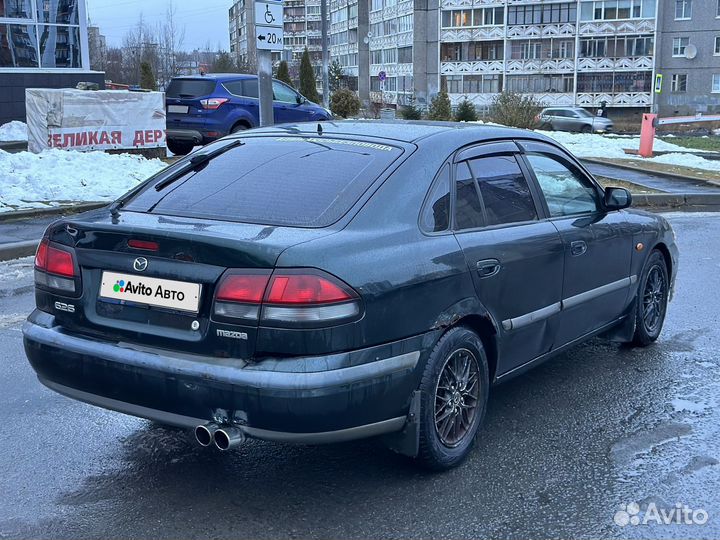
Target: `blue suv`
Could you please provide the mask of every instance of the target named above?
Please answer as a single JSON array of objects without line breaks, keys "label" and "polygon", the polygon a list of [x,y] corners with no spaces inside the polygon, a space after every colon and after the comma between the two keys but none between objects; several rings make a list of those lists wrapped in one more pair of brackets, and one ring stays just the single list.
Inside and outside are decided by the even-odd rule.
[{"label": "blue suv", "polygon": [[[231,133],[259,126],[258,77],[253,75],[237,74],[209,74],[200,76],[173,77],[166,90],[167,126],[167,144],[170,151],[177,155],[187,155],[194,146],[205,144]],[[277,80],[273,80],[274,104],[274,119],[276,123],[316,121],[328,120],[332,118],[330,111],[308,100],[291,87]]]}]

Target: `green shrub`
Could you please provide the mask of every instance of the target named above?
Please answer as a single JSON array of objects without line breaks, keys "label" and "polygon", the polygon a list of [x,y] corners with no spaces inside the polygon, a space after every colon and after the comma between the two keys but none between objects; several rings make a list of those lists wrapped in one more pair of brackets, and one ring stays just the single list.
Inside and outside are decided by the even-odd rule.
[{"label": "green shrub", "polygon": [[400,110],[400,115],[403,119],[408,120],[420,120],[422,117],[422,111],[416,104],[416,100],[413,94],[412,96],[409,97],[407,105],[403,106]]},{"label": "green shrub", "polygon": [[330,104],[331,112],[335,115],[345,118],[356,116],[360,109],[360,101],[357,95],[349,89],[342,88],[335,91],[331,96]]},{"label": "green shrub", "polygon": [[473,104],[465,98],[460,104],[457,109],[455,113],[455,120],[459,122],[463,121],[468,122],[473,122],[478,120],[477,112]]},{"label": "green shrub", "polygon": [[452,120],[452,114],[451,103],[447,92],[443,89],[432,99],[428,111],[428,119],[439,121],[448,121]]},{"label": "green shrub", "polygon": [[490,108],[490,117],[493,122],[507,126],[528,129],[534,128],[536,124],[536,118],[542,108],[539,102],[532,97],[510,92],[503,92],[494,98]]}]

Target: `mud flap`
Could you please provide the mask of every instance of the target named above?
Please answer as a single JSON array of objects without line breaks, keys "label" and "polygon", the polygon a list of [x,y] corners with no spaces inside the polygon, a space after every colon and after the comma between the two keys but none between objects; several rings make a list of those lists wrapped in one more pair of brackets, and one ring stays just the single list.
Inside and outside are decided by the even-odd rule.
[{"label": "mud flap", "polygon": [[613,342],[626,343],[632,342],[635,334],[636,326],[636,318],[635,314],[637,298],[636,296],[629,308],[624,320],[619,324],[599,336]]},{"label": "mud flap", "polygon": [[419,452],[419,441],[420,427],[419,422],[420,418],[421,392],[417,389],[412,396],[406,423],[404,427],[401,431],[385,435],[380,438],[384,444],[397,453],[411,457],[416,457]]}]

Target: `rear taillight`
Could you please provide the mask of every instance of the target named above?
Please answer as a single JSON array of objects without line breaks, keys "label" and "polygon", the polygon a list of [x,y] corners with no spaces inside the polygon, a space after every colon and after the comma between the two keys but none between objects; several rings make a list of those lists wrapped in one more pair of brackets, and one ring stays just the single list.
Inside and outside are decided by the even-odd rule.
[{"label": "rear taillight", "polygon": [[77,283],[79,276],[79,272],[72,249],[64,246],[54,245],[45,237],[38,246],[35,259],[35,283],[40,286],[64,292],[77,293]]},{"label": "rear taillight", "polygon": [[230,100],[227,98],[207,98],[209,99],[204,99],[200,101],[200,102],[204,109],[209,110],[215,110]]},{"label": "rear taillight", "polygon": [[270,324],[288,325],[309,323],[314,324],[342,322],[360,315],[360,299],[356,292],[337,278],[318,270],[304,269],[259,273],[252,273],[234,270],[227,273],[221,280],[216,293],[214,313],[222,317],[258,321]]}]

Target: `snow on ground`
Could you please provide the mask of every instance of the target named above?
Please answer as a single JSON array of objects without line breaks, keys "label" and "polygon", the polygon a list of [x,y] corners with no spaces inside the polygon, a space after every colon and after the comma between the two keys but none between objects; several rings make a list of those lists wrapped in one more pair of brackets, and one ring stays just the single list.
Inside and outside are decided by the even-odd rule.
[{"label": "snow on ground", "polygon": [[28,141],[27,128],[25,123],[17,121],[12,121],[2,125],[0,125],[0,142],[21,141]]},{"label": "snow on ground", "polygon": [[720,161],[709,160],[692,154],[698,150],[682,147],[663,140],[656,138],[653,147],[654,151],[673,152],[665,155],[647,159],[625,153],[624,149],[638,150],[640,140],[639,136],[621,136],[550,131],[539,131],[538,132],[552,138],[564,146],[578,157],[621,159],[634,159],[663,164],[681,166],[720,172]]},{"label": "snow on ground", "polygon": [[112,201],[164,167],[165,163],[158,159],[148,160],[141,156],[126,154],[113,155],[102,152],[80,152],[51,149],[38,154],[28,152],[8,153],[0,150],[0,212],[29,208],[39,208],[71,202],[98,201]]}]

